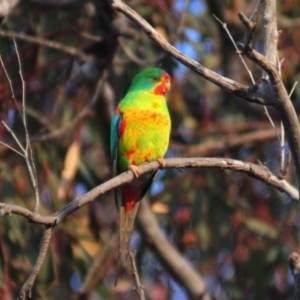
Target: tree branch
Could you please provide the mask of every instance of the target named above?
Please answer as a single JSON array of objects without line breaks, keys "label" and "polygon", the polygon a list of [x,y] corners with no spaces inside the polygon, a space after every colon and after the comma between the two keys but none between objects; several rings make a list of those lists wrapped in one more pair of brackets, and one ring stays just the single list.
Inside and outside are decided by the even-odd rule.
[{"label": "tree branch", "polygon": [[276,135],[273,129],[260,129],[249,133],[237,134],[222,134],[223,138],[218,136],[215,140],[206,140],[204,139],[202,143],[189,145],[177,142],[171,141],[170,148],[175,150],[187,156],[208,156],[221,155],[231,149],[247,145],[247,146],[252,145],[258,142],[265,142],[268,140],[276,139]]},{"label": "tree branch", "polygon": [[134,22],[153,40],[166,52],[183,64],[204,78],[219,86],[221,88],[228,92],[230,92],[237,96],[241,97],[249,102],[253,102],[261,104],[266,104],[263,97],[260,94],[260,89],[257,89],[257,86],[249,87],[243,85],[237,82],[222,76],[206,68],[196,61],[186,56],[166,41],[155,29],[133,10],[125,4],[120,0],[111,0],[112,7],[124,14]]},{"label": "tree branch", "polygon": [[[243,172],[275,188],[291,197],[293,201],[298,201],[299,197],[297,189],[286,181],[282,179],[280,179],[268,169],[265,165],[259,164],[255,164],[232,159],[218,158],[175,158],[165,159],[166,165],[165,169],[174,168],[182,169],[187,168],[215,168]],[[44,216],[17,205],[2,203],[0,203],[0,215],[8,215],[15,214],[20,215],[32,222],[47,225],[55,226],[63,221],[69,215],[83,206],[93,201],[96,197],[125,183],[131,182],[134,178],[134,176],[130,170],[115,177],[96,187],[81,197],[74,200],[68,204],[61,210],[50,216]],[[158,162],[153,162],[144,164],[138,167],[141,175],[148,172],[156,170],[159,168]]]},{"label": "tree branch", "polygon": [[[245,46],[240,44],[239,48],[253,61],[259,65],[269,75],[270,80],[263,80],[261,84],[248,87],[234,81],[226,78],[204,67],[197,62],[187,57],[167,42],[164,38],[159,35],[155,29],[133,10],[120,0],[112,0],[111,4],[113,8],[123,13],[139,26],[140,28],[166,52],[192,70],[204,78],[214,83],[226,91],[242,98],[248,101],[266,105],[271,105],[275,107],[279,114],[284,125],[286,133],[295,162],[297,173],[300,174],[300,130],[298,118],[283,84],[279,73],[275,64],[269,61],[269,54],[265,57],[253,49],[252,42],[249,38]],[[264,12],[265,18],[265,32],[269,32],[268,26],[274,30],[274,23],[276,23],[276,17],[274,14],[274,0],[265,0]],[[239,15],[245,26],[253,33],[255,26],[249,26],[253,23],[241,13]],[[266,46],[266,52],[270,51],[274,51],[274,46]],[[268,43],[275,43],[269,39]],[[270,5],[270,13],[268,10]],[[268,19],[272,16],[272,20]],[[277,46],[277,38],[275,41]]]},{"label": "tree branch", "polygon": [[139,275],[137,269],[135,257],[136,257],[136,251],[130,251],[129,253],[132,270],[132,274],[136,285],[135,288],[134,288],[138,295],[140,300],[145,300],[145,297],[144,288],[140,281]]},{"label": "tree branch", "polygon": [[75,127],[82,119],[88,115],[95,104],[98,100],[103,86],[107,77],[107,73],[108,72],[104,71],[101,77],[98,81],[94,92],[91,99],[90,100],[82,110],[69,122],[65,125],[61,127],[58,129],[52,130],[50,133],[42,135],[38,135],[31,138],[31,140],[35,142],[44,141],[56,138],[62,135],[68,131],[69,130]]},{"label": "tree branch", "polygon": [[45,229],[44,236],[43,234],[42,244],[40,248],[40,251],[35,264],[33,268],[29,277],[22,287],[18,297],[18,299],[22,300],[26,299],[27,295],[30,299],[32,297],[31,293],[32,287],[37,276],[39,272],[44,259],[47,252],[48,247],[52,233],[53,227],[48,227],[50,228]]},{"label": "tree branch", "polygon": [[[253,49],[251,39],[248,39],[244,45],[240,43],[238,45],[239,49],[250,59],[256,63],[267,73],[269,80],[263,80],[262,84],[264,84],[264,91],[266,104],[271,105],[276,109],[284,126],[286,134],[294,160],[297,172],[299,187],[300,185],[300,129],[298,117],[281,79],[280,73],[275,64]],[[239,17],[249,31],[254,30],[248,18],[240,11]],[[270,50],[267,51],[274,51],[274,47],[269,46],[265,48]],[[273,59],[274,54],[267,54]],[[276,16],[273,15],[273,17],[276,23]],[[273,21],[268,23],[273,26]],[[276,2],[274,1],[268,0],[268,2]],[[277,46],[277,39],[276,41],[276,48]],[[266,6],[268,6],[267,2]]]},{"label": "tree branch", "polygon": [[263,7],[263,13],[262,18],[263,16],[264,48],[264,55],[269,62],[274,65],[277,69],[278,70],[279,69],[278,62],[278,54],[277,50],[278,44],[278,31],[277,26],[276,7],[277,3],[273,0],[264,0]]},{"label": "tree branch", "polygon": [[77,57],[81,60],[84,61],[90,61],[92,58],[76,48],[72,47],[66,46],[58,42],[53,41],[39,37],[30,36],[30,35],[22,33],[23,34],[21,34],[17,32],[5,30],[0,29],[0,36],[5,37],[13,38],[36,44],[54,49],[60,51],[64,52],[72,56]]}]

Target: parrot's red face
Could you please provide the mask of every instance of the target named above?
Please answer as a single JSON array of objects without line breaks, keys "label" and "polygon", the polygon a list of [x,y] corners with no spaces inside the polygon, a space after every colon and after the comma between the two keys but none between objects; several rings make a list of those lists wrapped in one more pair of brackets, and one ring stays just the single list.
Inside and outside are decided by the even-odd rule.
[{"label": "parrot's red face", "polygon": [[169,75],[165,73],[159,78],[154,77],[151,79],[155,82],[157,82],[157,84],[154,89],[153,91],[155,95],[160,95],[165,96],[168,91],[170,90],[171,86],[171,80]]}]

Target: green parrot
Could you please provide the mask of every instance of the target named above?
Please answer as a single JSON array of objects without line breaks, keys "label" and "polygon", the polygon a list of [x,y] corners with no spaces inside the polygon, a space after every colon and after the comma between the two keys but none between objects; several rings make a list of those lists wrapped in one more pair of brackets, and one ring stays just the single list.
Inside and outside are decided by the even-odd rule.
[{"label": "green parrot", "polygon": [[171,85],[170,81],[170,77],[164,70],[157,68],[151,68],[141,72],[134,77],[127,93],[121,101],[116,109],[111,125],[111,151],[113,166],[113,176],[129,170],[128,169],[132,171],[136,179],[129,183],[123,185],[115,191],[116,204],[120,215],[120,234],[119,249],[116,279],[116,285],[120,261],[124,262],[128,255],[129,251],[129,244],[137,211],[141,200],[149,188],[157,172],[148,173],[140,176],[137,166],[144,163],[157,160],[161,168],[165,167],[163,158],[168,148],[171,125],[170,117],[166,101],[166,94],[170,89]]}]

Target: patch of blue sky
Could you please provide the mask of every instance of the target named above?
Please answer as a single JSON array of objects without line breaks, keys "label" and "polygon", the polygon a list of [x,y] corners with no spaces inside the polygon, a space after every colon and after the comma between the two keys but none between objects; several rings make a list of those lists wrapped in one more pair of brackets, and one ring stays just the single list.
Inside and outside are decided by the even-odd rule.
[{"label": "patch of blue sky", "polygon": [[195,15],[200,15],[204,13],[206,8],[206,6],[204,2],[205,1],[196,0],[192,0],[191,2],[190,0],[189,11],[189,12],[193,13]]},{"label": "patch of blue sky", "polygon": [[80,291],[81,287],[82,287],[82,283],[81,278],[79,272],[75,272],[75,274],[74,272],[70,279],[70,284],[71,288],[75,291]]},{"label": "patch of blue sky", "polygon": [[14,122],[15,118],[16,112],[15,108],[9,108],[8,113],[8,120],[7,122],[10,127],[13,127]]},{"label": "patch of blue sky", "polygon": [[87,186],[83,183],[81,182],[77,184],[76,187],[76,192],[78,196],[81,196],[88,192]]},{"label": "patch of blue sky", "polygon": [[[185,41],[177,41],[174,46],[181,52],[185,55],[195,60],[197,60],[198,55],[197,54],[194,47],[189,43]],[[175,76],[179,79],[177,80],[182,80],[184,77],[185,73],[188,69],[187,67],[180,63],[179,63],[177,68],[175,70]]]},{"label": "patch of blue sky", "polygon": [[157,180],[157,179],[153,182],[150,193],[151,196],[155,196],[156,195],[162,191],[163,191],[164,187],[164,183],[160,180]]},{"label": "patch of blue sky", "polygon": [[[196,50],[194,46],[189,42],[181,40],[180,40],[175,43],[175,47],[181,52],[185,55],[192,59],[197,60],[199,59],[199,54]],[[188,27],[184,29],[184,33],[188,39],[195,43],[199,43],[199,42],[201,38],[201,33],[197,30],[193,28],[189,27]],[[187,67],[179,63],[178,67],[175,71],[175,75],[178,79],[182,80],[184,77],[185,72],[189,69]]]},{"label": "patch of blue sky", "polygon": [[188,27],[184,29],[184,32],[187,37],[194,42],[199,42],[199,41],[201,37],[201,33],[197,30],[193,28],[189,27]]},{"label": "patch of blue sky", "polygon": [[[196,15],[198,15],[203,14],[206,8],[204,2],[205,1],[195,0],[191,0],[189,4],[188,11],[193,14]],[[185,6],[185,0],[176,0],[173,5],[173,8],[179,12],[181,12],[184,10]]]},{"label": "patch of blue sky", "polygon": [[186,299],[188,298],[186,292],[183,287],[182,287],[173,280],[171,278],[170,283],[170,284],[173,290],[173,294],[171,298],[171,300],[179,300]]},{"label": "patch of blue sky", "polygon": [[184,10],[185,5],[185,1],[183,0],[176,0],[175,2],[174,0],[173,8],[178,11],[180,12]]}]

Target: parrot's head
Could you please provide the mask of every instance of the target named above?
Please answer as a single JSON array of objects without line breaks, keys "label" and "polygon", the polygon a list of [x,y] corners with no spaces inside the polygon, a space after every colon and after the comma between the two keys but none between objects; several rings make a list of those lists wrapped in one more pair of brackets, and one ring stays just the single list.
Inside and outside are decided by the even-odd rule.
[{"label": "parrot's head", "polygon": [[152,69],[147,69],[141,72],[135,76],[130,87],[130,90],[139,90],[148,91],[156,95],[160,95],[165,96],[168,91],[170,90],[171,86],[171,84],[170,75],[163,70],[159,68],[150,68]]}]

